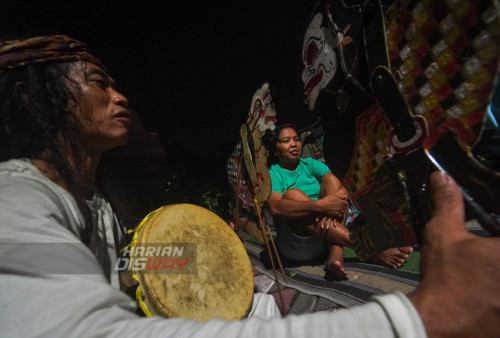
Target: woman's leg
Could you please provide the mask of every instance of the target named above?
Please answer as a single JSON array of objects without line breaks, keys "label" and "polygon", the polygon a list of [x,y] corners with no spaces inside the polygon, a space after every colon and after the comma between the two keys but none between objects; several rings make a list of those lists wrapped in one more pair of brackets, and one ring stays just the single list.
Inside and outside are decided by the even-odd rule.
[{"label": "woman's leg", "polygon": [[[287,222],[290,227],[295,234],[304,237],[309,236],[315,233],[311,231],[314,229],[315,219],[314,215],[309,217],[297,218],[286,218]],[[311,201],[311,198],[305,194],[301,189],[293,188],[288,190],[283,194],[282,199],[286,199],[298,201]]]},{"label": "woman's leg", "polygon": [[[342,219],[337,220],[320,217],[316,223],[316,227],[315,231],[319,233],[320,236],[326,239],[331,243],[343,246],[349,246],[350,242],[349,233],[345,225],[347,217],[347,212]],[[346,194],[345,188],[336,184],[334,180],[322,180],[320,190],[320,198],[330,195],[341,195]]]},{"label": "woman's leg", "polygon": [[[287,219],[288,224],[294,233],[303,237],[312,235],[316,235],[321,237],[333,245],[339,247],[330,252],[329,264],[326,266],[327,270],[334,272],[336,274],[342,273],[343,265],[338,258],[339,253],[343,246],[350,246],[350,240],[349,233],[345,225],[345,218],[341,221],[328,219],[319,215],[297,219]],[[409,255],[414,250],[410,247],[403,247],[388,249],[372,257],[371,261],[397,269],[405,262]],[[305,193],[298,189],[290,189],[281,197],[294,200],[305,201],[312,200]],[[338,192],[338,189],[333,189],[327,185],[321,186],[321,194],[334,194]],[[341,264],[337,270],[338,263],[330,264],[337,261]]]},{"label": "woman's leg", "polygon": [[[396,269],[403,265],[413,251],[413,247],[400,247],[398,248],[390,248],[379,253],[370,258],[370,261]],[[334,222],[335,228],[323,229],[322,237],[327,239],[330,243],[346,246],[350,246],[350,242],[349,233],[345,225],[347,215],[346,214],[342,222]],[[333,181],[327,181],[325,185],[323,181],[322,183],[320,191],[320,197],[339,193],[339,187],[329,183]],[[339,261],[334,257],[339,257],[337,248],[336,255],[332,250],[329,261]],[[327,264],[327,268],[335,266],[331,264]],[[343,263],[337,263],[337,265],[343,266]],[[341,270],[336,273],[343,273],[343,271]],[[321,230],[321,223],[319,227]]]},{"label": "woman's leg", "polygon": [[[282,255],[292,261],[301,262],[310,261],[316,259],[324,254],[328,248],[325,240],[317,236],[312,236],[308,229],[311,228],[314,221],[314,217],[293,218],[280,217],[275,219],[275,226],[278,234],[277,245]],[[311,199],[299,189],[292,189],[284,193],[282,198],[286,199],[302,201],[310,201]]]},{"label": "woman's leg", "polygon": [[[319,236],[331,243],[345,246],[350,244],[349,233],[342,221],[334,221],[330,218],[326,218],[321,215],[314,215],[309,217],[291,219],[287,219],[288,224],[294,233],[302,237],[313,235]],[[283,194],[282,198],[299,201],[311,201],[311,198],[299,189],[293,188],[288,190]],[[328,188],[324,190],[328,192]]]},{"label": "woman's leg", "polygon": [[330,249],[329,256],[325,264],[325,270],[327,273],[326,278],[336,280],[345,280],[349,279],[348,273],[344,266],[343,253],[343,247],[336,245],[332,245]]},{"label": "woman's leg", "polygon": [[[348,273],[343,264],[343,245],[349,244],[349,237],[348,232],[344,225],[340,222],[335,222],[327,221],[331,226],[331,230],[324,227],[321,229],[322,224],[326,220],[322,217],[312,216],[299,219],[288,219],[287,223],[295,234],[301,236],[305,236],[316,235],[322,237],[332,244],[330,247],[327,261],[325,263],[325,270],[327,274],[327,278],[335,280],[345,280],[349,278]],[[283,198],[301,201],[310,201],[311,199],[305,193],[298,189],[291,189],[284,193]]]}]

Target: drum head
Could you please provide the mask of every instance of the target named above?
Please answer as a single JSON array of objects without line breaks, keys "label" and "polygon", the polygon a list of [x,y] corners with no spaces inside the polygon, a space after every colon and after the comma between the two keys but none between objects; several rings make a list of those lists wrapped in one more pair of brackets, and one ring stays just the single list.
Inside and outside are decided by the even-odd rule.
[{"label": "drum head", "polygon": [[180,317],[204,321],[216,318],[223,318],[229,320],[236,320],[244,318],[250,309],[253,297],[254,282],[252,268],[249,258],[240,239],[222,219],[210,211],[198,206],[187,204],[177,204],[163,207],[152,213],[144,220],[137,233],[136,249],[140,247],[150,247],[149,255],[146,250],[134,252],[135,260],[141,259],[147,267],[133,271],[139,281],[143,300],[152,314],[168,317]]}]

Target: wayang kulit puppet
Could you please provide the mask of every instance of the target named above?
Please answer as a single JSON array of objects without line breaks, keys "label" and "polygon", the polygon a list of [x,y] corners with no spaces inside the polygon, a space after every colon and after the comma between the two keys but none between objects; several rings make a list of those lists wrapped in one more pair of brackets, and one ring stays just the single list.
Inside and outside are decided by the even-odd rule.
[{"label": "wayang kulit puppet", "polygon": [[324,155],[333,172],[342,179],[354,203],[364,216],[360,218],[364,223],[352,236],[353,247],[362,259],[386,248],[418,243],[421,228],[428,218],[429,204],[427,179],[430,172],[437,169],[446,171],[458,182],[468,202],[468,212],[493,234],[500,235],[500,226],[491,214],[500,212],[500,174],[484,165],[473,156],[472,149],[481,138],[486,119],[486,111],[497,82],[500,56],[500,21],[498,0],[418,0],[383,1],[379,0],[323,0],[318,3],[305,34],[302,57],[305,101],[309,109],[319,113],[324,131]]},{"label": "wayang kulit puppet", "polygon": [[256,209],[260,208],[268,198],[271,192],[271,180],[267,165],[267,152],[262,142],[262,138],[267,130],[274,130],[276,122],[276,114],[268,83],[264,83],[261,88],[257,89],[254,93],[245,123],[240,126],[240,140],[226,162],[226,166],[229,182],[233,188],[235,195],[235,200],[232,209],[233,221],[237,227],[242,227],[244,231],[252,235],[259,240],[265,242],[264,236],[257,226],[259,222],[257,218]]}]

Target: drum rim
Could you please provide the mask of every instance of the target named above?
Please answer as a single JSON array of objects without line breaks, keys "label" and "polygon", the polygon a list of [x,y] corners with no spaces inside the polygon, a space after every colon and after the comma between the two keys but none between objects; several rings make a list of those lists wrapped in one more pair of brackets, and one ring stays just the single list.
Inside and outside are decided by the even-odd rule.
[{"label": "drum rim", "polygon": [[[227,224],[220,216],[210,210],[194,204],[184,203],[173,204],[165,205],[148,213],[135,229],[129,230],[129,233],[133,233],[133,236],[129,246],[134,247],[139,244],[140,235],[144,227],[154,216],[159,214],[163,209],[184,206],[191,208],[201,209],[205,212],[212,214],[216,219],[218,218],[222,223]],[[136,290],[136,302],[146,316],[150,317],[157,316],[167,316],[167,314],[157,311],[156,306],[150,301],[146,291],[143,288],[141,284],[141,276],[131,268],[130,273],[132,278],[138,281],[139,285]],[[249,291],[251,285],[251,290],[247,308],[245,312],[231,319],[238,320],[245,318],[251,309],[253,300],[254,281],[252,277],[249,281]],[[250,259],[242,242],[238,241],[241,245],[242,252],[246,254],[248,270],[251,274],[253,268]],[[132,254],[130,258],[132,268],[134,258]],[[239,239],[234,231],[228,233],[231,233]]]}]

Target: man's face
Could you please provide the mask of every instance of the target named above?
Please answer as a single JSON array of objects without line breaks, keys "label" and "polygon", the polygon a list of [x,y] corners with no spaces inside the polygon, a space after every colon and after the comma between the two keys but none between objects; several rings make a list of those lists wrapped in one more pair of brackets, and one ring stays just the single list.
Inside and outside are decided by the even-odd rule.
[{"label": "man's face", "polygon": [[283,128],[277,136],[276,145],[276,154],[280,163],[293,163],[299,160],[301,151],[301,142],[299,137],[293,128]]},{"label": "man's face", "polygon": [[80,104],[77,110],[76,115],[80,124],[80,130],[83,144],[86,150],[91,154],[99,154],[105,151],[126,143],[128,139],[131,122],[127,98],[118,92],[113,87],[114,83],[112,78],[102,69],[92,63],[86,62],[76,62],[71,71],[72,78],[80,85],[82,95]]},{"label": "man's face", "polygon": [[302,73],[302,79],[304,83],[304,96],[305,102],[311,111],[314,109],[318,95],[335,76],[338,66],[337,56],[334,50],[335,46],[335,39],[329,30],[325,27],[321,27],[323,17],[321,13],[317,13],[311,22],[306,32],[303,45],[302,58],[304,66],[305,67]]}]

